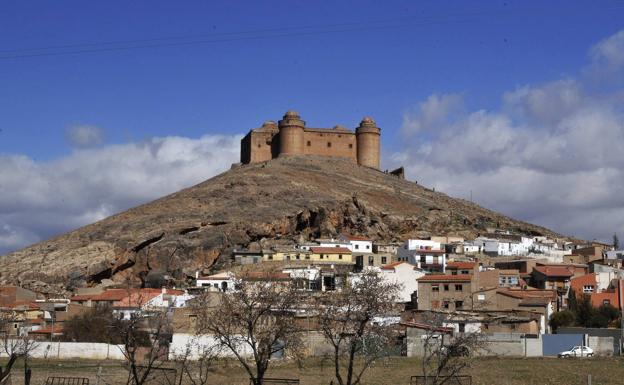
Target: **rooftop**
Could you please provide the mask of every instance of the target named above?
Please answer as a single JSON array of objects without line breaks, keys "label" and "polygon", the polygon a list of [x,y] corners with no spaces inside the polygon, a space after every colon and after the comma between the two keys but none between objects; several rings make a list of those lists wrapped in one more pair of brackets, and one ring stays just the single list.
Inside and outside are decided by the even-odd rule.
[{"label": "rooftop", "polygon": [[351,252],[352,251],[347,248],[341,247],[312,247],[310,248],[313,253],[335,254],[350,254]]},{"label": "rooftop", "polygon": [[426,275],[416,280],[420,282],[470,282],[472,277],[469,275],[454,275],[436,274],[433,275]]}]

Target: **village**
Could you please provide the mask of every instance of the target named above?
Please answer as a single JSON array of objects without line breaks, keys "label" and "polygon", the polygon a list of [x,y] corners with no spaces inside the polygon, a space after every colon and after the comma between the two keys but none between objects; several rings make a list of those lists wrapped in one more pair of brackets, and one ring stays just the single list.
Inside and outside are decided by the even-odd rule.
[{"label": "village", "polygon": [[[324,335],[318,304],[305,306],[306,299],[327,295],[354,294],[360,282],[374,276],[384,293],[375,293],[387,301],[367,322],[393,331],[393,355],[419,357],[427,354],[429,337],[443,335],[450,340],[478,336],[479,344],[462,346],[471,356],[554,357],[565,355],[612,356],[622,353],[621,319],[624,297],[624,251],[600,242],[572,242],[540,236],[528,236],[491,229],[471,241],[455,236],[436,236],[393,243],[377,242],[365,237],[345,234],[333,238],[260,250],[235,249],[227,269],[207,275],[196,272],[195,281],[185,287],[130,288],[111,281],[89,288],[79,288],[68,298],[44,298],[26,289],[10,286],[0,287],[0,310],[2,315],[4,348],[0,355],[10,354],[9,346],[27,346],[31,358],[88,359],[128,359],[121,340],[115,349],[102,337],[89,342],[89,333],[77,333],[78,320],[96,311],[109,312],[113,319],[133,323],[153,337],[159,335],[159,359],[173,361],[186,350],[189,360],[201,360],[200,350],[188,351],[189,345],[210,346],[224,345],[219,336],[199,331],[198,306],[220,308],[224,298],[258,285],[264,289],[291,287],[298,299],[281,310],[294,312],[291,321],[301,325],[299,333],[305,333],[305,356],[324,356],[332,349]],[[219,350],[218,357],[253,356],[253,351],[241,345],[230,345],[240,351]],[[272,351],[272,359],[289,357],[288,345]],[[154,329],[153,317],[167,320],[166,332]],[[279,289],[271,300],[277,304],[284,289]]]}]

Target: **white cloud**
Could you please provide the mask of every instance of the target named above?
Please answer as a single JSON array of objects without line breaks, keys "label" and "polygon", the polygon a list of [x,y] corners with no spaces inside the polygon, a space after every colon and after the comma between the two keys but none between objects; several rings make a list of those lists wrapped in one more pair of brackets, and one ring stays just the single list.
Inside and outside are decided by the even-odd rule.
[{"label": "white cloud", "polygon": [[590,49],[590,57],[592,61],[592,65],[596,70],[604,72],[612,73],[624,68],[624,30],[622,30],[604,39],[595,45]]},{"label": "white cloud", "polygon": [[226,170],[239,159],[240,136],[207,135],[197,139],[178,137],[155,138],[142,142],[106,146],[98,148],[77,150],[70,155],[49,163],[39,162],[21,155],[0,156],[0,254],[101,219],[128,208],[195,184]]},{"label": "white cloud", "polygon": [[67,141],[72,147],[79,148],[86,148],[101,145],[104,141],[104,130],[98,127],[90,125],[77,125],[68,127],[65,131],[65,136]]},{"label": "white cloud", "polygon": [[[392,165],[405,164],[410,178],[458,197],[468,198],[471,190],[475,200],[482,205],[509,215],[581,237],[607,239],[616,231],[624,234],[624,156],[620,153],[624,145],[624,120],[623,89],[599,89],[584,84],[583,77],[559,79],[544,84],[524,86],[502,94],[502,107],[497,111],[482,110],[457,114],[457,109],[447,106],[458,106],[457,95],[433,95],[414,110],[405,114],[403,128],[405,148],[399,154],[393,154],[388,161]],[[590,50],[591,60],[589,64],[593,73],[608,76],[616,69],[624,68],[624,30],[600,42]]]}]

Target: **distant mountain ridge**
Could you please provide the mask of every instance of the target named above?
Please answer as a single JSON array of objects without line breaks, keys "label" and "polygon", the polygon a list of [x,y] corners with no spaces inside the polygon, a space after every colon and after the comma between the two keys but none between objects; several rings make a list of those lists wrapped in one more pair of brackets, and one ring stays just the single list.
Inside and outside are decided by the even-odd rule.
[{"label": "distant mountain ridge", "polygon": [[232,250],[236,247],[260,248],[278,244],[302,242],[321,236],[334,236],[341,233],[360,235],[383,241],[396,241],[412,237],[432,235],[458,235],[471,238],[491,227],[527,234],[561,237],[546,228],[515,220],[461,199],[457,199],[380,171],[337,158],[302,156],[278,158],[267,162],[239,166],[199,184],[62,235],[1,257],[0,284],[17,284],[41,292],[62,293],[77,287],[96,284],[104,279],[143,285],[155,274],[168,276],[180,282],[190,279],[196,270],[209,271],[229,263]]}]

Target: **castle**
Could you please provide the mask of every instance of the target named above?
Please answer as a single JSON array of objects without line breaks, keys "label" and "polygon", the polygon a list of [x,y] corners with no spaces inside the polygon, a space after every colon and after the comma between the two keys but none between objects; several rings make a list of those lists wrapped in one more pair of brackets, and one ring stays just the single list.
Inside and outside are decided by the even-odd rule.
[{"label": "castle", "polygon": [[380,163],[380,130],[373,119],[369,117],[365,117],[354,131],[338,125],[332,128],[307,128],[298,113],[292,110],[287,112],[277,125],[274,121],[267,121],[260,128],[252,129],[241,141],[241,163],[246,164],[267,161],[281,156],[298,155],[316,155],[346,158],[360,165],[379,169]]}]

